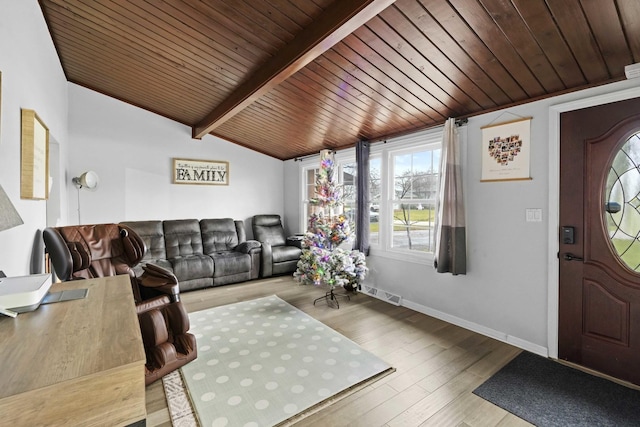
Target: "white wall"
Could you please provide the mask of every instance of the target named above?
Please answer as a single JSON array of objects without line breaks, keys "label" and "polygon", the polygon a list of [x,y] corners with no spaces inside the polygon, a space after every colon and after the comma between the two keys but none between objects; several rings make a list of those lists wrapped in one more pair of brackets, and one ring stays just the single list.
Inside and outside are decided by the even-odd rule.
[{"label": "white wall", "polygon": [[[557,278],[549,278],[557,250],[557,203],[551,203],[554,211],[549,211],[550,203],[557,195],[556,181],[549,178],[557,175],[557,147],[550,147],[549,128],[550,106],[640,86],[640,80],[621,82],[548,99],[471,118],[466,126],[466,166],[464,172],[467,218],[468,275],[437,274],[430,263],[420,264],[387,258],[373,253],[367,260],[371,272],[365,281],[376,287],[403,296],[403,305],[485,334],[546,356],[553,345],[548,339],[555,340],[553,318],[557,317],[556,308],[548,291],[557,292]],[[531,124],[531,181],[481,182],[481,126],[515,119],[519,117],[533,117]],[[285,216],[299,222],[299,202],[301,191],[298,186],[296,194],[285,192]],[[299,179],[299,164],[288,160],[285,165],[285,183]],[[526,208],[542,208],[543,222],[525,222]]]},{"label": "white wall", "polygon": [[[80,198],[80,219],[83,224],[130,220],[228,217],[245,220],[247,232],[251,235],[249,218],[255,214],[274,213],[283,215],[283,162],[209,135],[199,141],[191,138],[191,128],[149,112],[74,84],[69,84],[69,170],[71,174],[66,180],[69,193],[69,223],[78,223],[78,194]],[[192,159],[222,160],[229,162],[229,186],[172,184],[172,161],[174,157]],[[70,180],[88,170],[96,171],[100,178],[100,187],[94,192],[77,190]]]},{"label": "white wall", "polygon": [[21,108],[34,109],[47,126],[51,134],[60,144],[60,148],[64,153],[67,136],[67,83],[39,6],[36,0],[23,1],[0,0],[0,69],[2,76],[0,119],[0,182],[25,223],[10,230],[0,231],[0,268],[9,276],[30,274],[30,260],[36,232],[46,227],[46,201],[20,200]]}]

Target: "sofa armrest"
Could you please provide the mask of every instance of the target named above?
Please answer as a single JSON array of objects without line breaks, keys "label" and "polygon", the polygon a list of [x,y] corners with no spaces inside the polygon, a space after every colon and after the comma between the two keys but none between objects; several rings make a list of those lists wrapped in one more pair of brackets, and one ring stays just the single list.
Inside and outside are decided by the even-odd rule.
[{"label": "sofa armrest", "polygon": [[287,237],[286,241],[286,245],[289,246],[294,246],[300,248],[301,250],[303,245],[304,239],[304,235],[295,235],[293,236]]},{"label": "sofa armrest", "polygon": [[260,264],[261,272],[261,277],[268,277],[272,276],[273,272],[273,265],[272,248],[271,244],[267,242],[262,242],[261,261],[261,266]]},{"label": "sofa armrest", "polygon": [[248,240],[241,243],[234,248],[235,252],[240,252],[245,254],[249,254],[251,250],[262,247],[261,243],[255,240]]},{"label": "sofa armrest", "polygon": [[153,289],[156,293],[168,295],[172,302],[179,301],[179,287],[177,278],[173,273],[166,269],[154,264],[148,263],[142,266],[143,271],[142,275],[138,278],[138,284],[142,287],[141,291],[144,295],[144,288]]}]

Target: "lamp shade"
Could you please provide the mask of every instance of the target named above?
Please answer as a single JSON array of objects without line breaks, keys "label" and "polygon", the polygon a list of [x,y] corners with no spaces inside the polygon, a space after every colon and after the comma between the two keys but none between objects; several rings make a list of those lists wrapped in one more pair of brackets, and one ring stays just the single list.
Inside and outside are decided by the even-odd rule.
[{"label": "lamp shade", "polygon": [[79,188],[85,188],[91,190],[95,190],[98,186],[99,182],[99,178],[96,172],[92,171],[88,171],[84,173],[79,177],[73,177],[72,182]]},{"label": "lamp shade", "polygon": [[1,185],[0,186],[0,231],[9,229],[19,225],[24,224],[22,219],[8,197]]}]

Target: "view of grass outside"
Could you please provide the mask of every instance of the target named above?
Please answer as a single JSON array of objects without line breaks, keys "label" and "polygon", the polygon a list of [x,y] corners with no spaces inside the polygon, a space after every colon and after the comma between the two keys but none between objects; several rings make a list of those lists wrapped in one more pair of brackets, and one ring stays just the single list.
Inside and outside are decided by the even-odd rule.
[{"label": "view of grass outside", "polygon": [[640,243],[637,239],[633,240],[625,239],[612,239],[612,242],[618,254],[623,262],[631,269],[637,272],[640,272]]},{"label": "view of grass outside", "polygon": [[637,167],[640,163],[640,136],[636,133],[628,139],[618,152],[614,158],[607,178],[604,201],[608,213],[605,215],[607,228],[613,245],[622,262],[635,271],[640,272],[640,171]]}]

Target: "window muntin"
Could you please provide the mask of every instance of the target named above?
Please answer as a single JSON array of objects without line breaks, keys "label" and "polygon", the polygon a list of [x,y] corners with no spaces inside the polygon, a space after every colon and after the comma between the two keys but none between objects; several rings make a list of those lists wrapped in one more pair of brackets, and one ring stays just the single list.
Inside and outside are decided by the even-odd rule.
[{"label": "window muntin", "polygon": [[393,169],[393,190],[389,201],[393,208],[390,248],[414,251],[433,252],[434,240],[435,200],[437,193],[440,148],[433,146],[428,148],[417,147],[409,150],[391,154],[391,165]]},{"label": "window muntin", "polygon": [[636,133],[630,137],[620,149],[613,160],[607,178],[604,197],[605,223],[614,252],[623,264],[633,271],[640,272],[640,133]]},{"label": "window muntin", "polygon": [[435,233],[436,202],[438,195],[438,179],[441,153],[442,127],[417,133],[378,144],[372,145],[370,160],[370,197],[372,210],[377,210],[377,223],[371,223],[370,245],[372,254],[398,259],[422,262],[433,257]]}]

